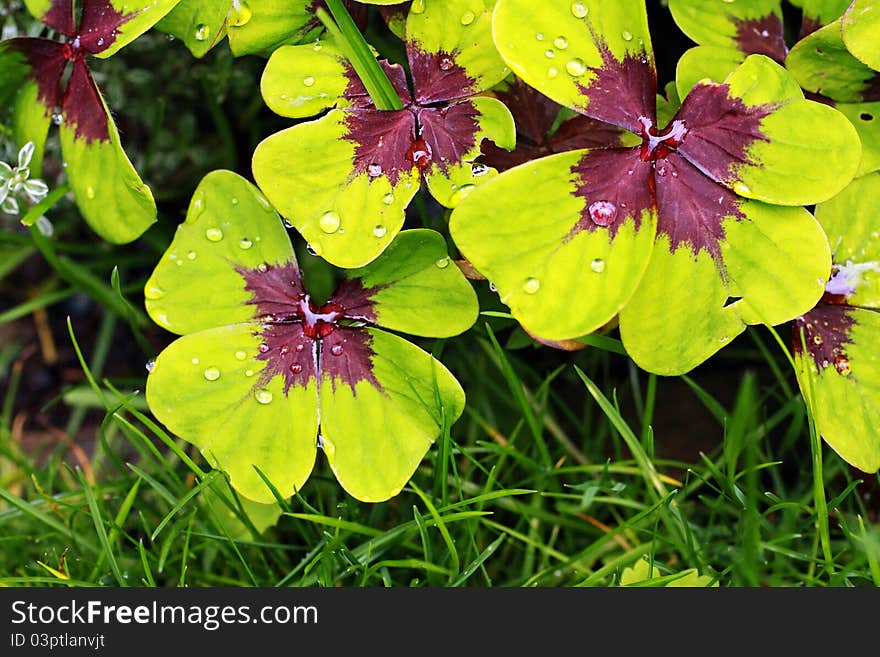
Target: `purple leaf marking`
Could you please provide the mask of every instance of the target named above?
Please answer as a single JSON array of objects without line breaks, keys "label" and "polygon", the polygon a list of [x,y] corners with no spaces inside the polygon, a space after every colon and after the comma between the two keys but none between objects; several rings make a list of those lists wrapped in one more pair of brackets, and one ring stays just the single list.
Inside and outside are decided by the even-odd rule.
[{"label": "purple leaf marking", "polygon": [[407,45],[407,56],[414,85],[414,99],[419,105],[424,106],[442,102],[446,102],[471,96],[476,92],[476,81],[468,75],[464,68],[456,63],[456,57],[459,53],[438,52],[430,53],[423,52],[409,41]]},{"label": "purple leaf marking", "polygon": [[62,111],[65,121],[74,126],[76,138],[84,139],[88,144],[96,140],[101,141],[109,141],[109,126],[107,114],[97,88],[82,58],[74,60],[72,72],[68,82],[62,105]]},{"label": "purple leaf marking", "polygon": [[784,36],[783,24],[780,16],[772,13],[758,19],[734,20],[737,32],[735,39],[740,51],[747,54],[762,54],[770,57],[779,63],[783,63],[787,52]]},{"label": "purple leaf marking", "polygon": [[318,306],[304,288],[298,267],[292,261],[280,266],[262,265],[256,269],[236,268],[252,298],[247,302],[255,307],[255,318],[262,326],[261,331],[254,333],[261,336],[258,359],[267,362],[257,386],[263,386],[277,376],[283,376],[285,395],[293,385],[305,386],[324,372],[330,377],[335,388],[337,381],[349,385],[353,393],[359,381],[366,380],[378,389],[382,389],[372,370],[372,340],[368,332],[346,324],[355,321],[374,321],[376,314],[370,299],[379,288],[364,288],[359,279],[348,279],[341,284],[332,298],[322,306]]},{"label": "purple leaf marking", "polygon": [[[793,326],[793,349],[795,354],[802,355],[804,346],[820,372],[832,367],[842,376],[851,376],[851,365],[845,347],[851,343],[850,332],[857,322],[849,309],[844,306],[836,306],[821,304],[810,312],[794,321]],[[803,344],[801,340],[801,330],[803,331]]]},{"label": "purple leaf marking", "polygon": [[363,108],[345,110],[345,119],[348,132],[345,139],[354,143],[355,151],[353,167],[355,175],[368,174],[372,177],[383,175],[388,178],[392,186],[397,185],[401,174],[410,171],[413,166],[410,151],[415,139],[417,128],[415,116],[409,110],[383,111]]}]

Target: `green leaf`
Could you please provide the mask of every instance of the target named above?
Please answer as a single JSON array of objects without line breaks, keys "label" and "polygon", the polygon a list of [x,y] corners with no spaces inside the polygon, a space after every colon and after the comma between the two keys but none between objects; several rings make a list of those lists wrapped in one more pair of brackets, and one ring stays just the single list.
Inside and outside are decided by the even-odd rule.
[{"label": "green leaf", "polygon": [[[654,61],[644,0],[622,0],[612,3],[595,0],[583,0],[579,2],[557,1],[544,3],[538,12],[531,0],[499,0],[494,11],[493,32],[496,45],[506,63],[524,81],[564,107],[568,107],[595,118],[608,120],[589,105],[599,102],[584,90],[607,76],[614,84],[636,84],[654,79]],[[620,67],[644,57],[646,74],[644,81],[620,73]],[[610,122],[638,133],[637,116],[627,116]],[[617,114],[624,114],[626,109],[620,108]],[[630,96],[619,91],[616,95]],[[653,100],[653,88],[649,98]]]},{"label": "green leaf", "polygon": [[[418,169],[401,172],[394,182],[386,175],[371,177],[368,172],[355,173],[355,144],[346,138],[349,133],[346,113],[336,108],[318,120],[299,124],[270,136],[258,145],[253,155],[253,173],[257,183],[280,213],[290,221],[317,253],[336,266],[347,268],[360,267],[372,261],[391,243],[403,224],[405,209],[419,188]],[[407,112],[388,112],[392,115],[412,115]],[[296,176],[289,175],[290,171],[298,171]]]},{"label": "green leaf", "polygon": [[[680,151],[714,179],[731,188],[741,196],[781,205],[807,205],[827,200],[846,186],[857,170],[861,153],[858,135],[850,122],[836,110],[821,103],[805,100],[796,82],[786,70],[765,56],[752,54],[723,83],[731,103],[743,105],[740,113],[744,116],[752,115],[759,119],[757,130],[763,138],[754,139],[742,158],[732,157],[726,170],[707,171],[700,151],[706,144],[724,150],[724,134],[715,133],[715,125],[702,125],[691,130]],[[703,82],[692,88],[689,97],[704,89],[718,88],[715,83]],[[822,159],[824,167],[814,167],[809,164]]]},{"label": "green leaf", "polygon": [[95,55],[99,58],[109,57],[152,27],[177,5],[180,0],[104,0],[112,9],[126,17],[125,21],[113,30],[114,40],[108,47]]},{"label": "green leaf", "polygon": [[256,269],[261,265],[281,265],[293,260],[293,250],[281,220],[255,186],[232,171],[212,171],[204,177],[195,191],[184,222],[177,229],[173,240],[145,285],[146,309],[153,320],[160,326],[174,333],[184,334],[224,325],[254,320],[255,306],[246,304],[252,296],[245,289],[245,281],[234,267]]},{"label": "green leaf", "polygon": [[709,576],[701,576],[696,568],[688,569],[671,576],[663,576],[660,570],[651,564],[648,559],[643,557],[638,560],[633,566],[626,568],[621,572],[620,581],[620,586],[644,585],[655,579],[663,579],[662,587],[698,587],[719,586],[719,583]]},{"label": "green leaf", "polygon": [[65,121],[60,126],[61,151],[66,165],[66,174],[80,211],[87,222],[99,235],[110,242],[120,244],[130,242],[142,235],[156,220],[156,206],[150,189],[141,179],[122,148],[117,129],[103,98],[95,86],[94,91],[97,95],[106,114],[108,140],[92,139],[77,135],[76,127]]},{"label": "green leaf", "polygon": [[849,119],[858,133],[862,144],[862,157],[856,176],[861,176],[874,171],[880,170],[880,101],[871,103],[836,103],[834,107]]},{"label": "green leaf", "polygon": [[876,0],[854,0],[842,17],[842,38],[848,50],[860,61],[875,71],[880,71],[880,15],[880,3]]},{"label": "green leaf", "polygon": [[620,314],[621,337],[628,353],[640,367],[656,374],[677,375],[689,371],[710,357],[743,331],[748,324],[777,324],[809,311],[822,296],[830,264],[830,254],[826,237],[812,215],[802,208],[789,208],[742,200],[738,209],[744,217],[725,216],[721,223],[723,234],[717,261],[705,248],[695,253],[686,242],[673,249],[666,235],[659,235],[649,266],[635,294]]},{"label": "green leaf", "polygon": [[381,389],[364,379],[353,388],[335,381],[325,373],[321,380],[321,432],[324,450],[340,485],[354,497],[362,501],[379,502],[397,495],[406,483],[443,427],[451,425],[464,411],[465,394],[451,373],[430,355],[399,337],[373,329],[365,329],[372,341],[372,362],[374,375]]},{"label": "green leaf", "polygon": [[381,256],[365,267],[346,272],[347,277],[358,280],[364,288],[376,290],[368,298],[376,317],[375,322],[378,326],[415,335],[434,337],[450,337],[468,330],[476,321],[479,309],[476,295],[471,285],[449,258],[445,241],[439,233],[430,230],[416,229],[401,232]]},{"label": "green leaf", "polygon": [[230,12],[230,0],[183,0],[156,25],[157,29],[172,35],[181,40],[195,57],[202,57],[226,36],[227,16]]},{"label": "green leaf", "polygon": [[802,8],[803,12],[803,20],[805,24],[813,29],[826,25],[839,18],[850,4],[851,0],[788,0],[795,6]]},{"label": "green leaf", "polygon": [[836,101],[851,103],[880,100],[877,89],[880,84],[880,74],[857,59],[847,48],[842,36],[842,18],[803,38],[792,48],[786,59],[786,66],[805,90],[823,95]]},{"label": "green leaf", "polygon": [[176,340],[159,355],[147,381],[146,395],[151,411],[169,430],[196,445],[212,465],[227,472],[234,487],[243,495],[259,503],[272,504],[276,499],[253,467],[258,467],[285,497],[291,496],[302,487],[312,470],[317,452],[315,439],[318,427],[318,399],[317,384],[313,379],[306,385],[292,386],[285,394],[285,382],[280,374],[266,381],[261,374],[266,362],[258,360],[260,337],[253,335],[251,324],[236,324],[189,334]]},{"label": "green leaf", "polygon": [[701,45],[688,50],[680,57],[676,67],[676,87],[680,96],[684,98],[696,84],[706,79],[719,83],[723,82],[733,70],[743,62],[745,57],[741,52],[735,49],[721,46]]},{"label": "green leaf", "polygon": [[38,99],[38,87],[35,81],[29,79],[21,87],[14,101],[12,116],[12,124],[15,145],[21,147],[28,142],[34,143],[34,150],[29,166],[31,178],[40,178],[45,144],[51,124],[51,113],[47,112],[45,105]]},{"label": "green leaf", "polygon": [[656,211],[646,210],[638,218],[622,210],[618,230],[612,239],[606,230],[575,230],[589,209],[584,196],[578,196],[573,169],[593,151],[580,150],[536,160],[507,171],[473,191],[465,202],[454,210],[450,220],[450,230],[456,244],[468,260],[496,286],[503,302],[528,331],[545,339],[559,340],[581,336],[596,330],[615,316],[633,293],[647,265],[656,232]]},{"label": "green leaf", "polygon": [[880,171],[855,179],[842,193],[816,207],[816,217],[827,234],[831,245],[835,266],[834,277],[829,287],[829,292],[845,296],[847,304],[867,308],[880,308],[880,223],[877,218],[880,205]]}]

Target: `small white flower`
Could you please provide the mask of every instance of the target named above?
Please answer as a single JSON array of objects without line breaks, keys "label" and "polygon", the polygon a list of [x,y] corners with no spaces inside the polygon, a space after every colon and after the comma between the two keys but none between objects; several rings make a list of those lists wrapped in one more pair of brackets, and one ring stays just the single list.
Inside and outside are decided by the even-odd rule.
[{"label": "small white flower", "polygon": [[38,203],[46,196],[49,190],[47,185],[40,179],[30,179],[30,171],[29,166],[35,150],[34,142],[28,142],[18,151],[17,166],[13,168],[7,163],[0,161],[0,210],[8,214],[18,214],[20,210],[19,200],[16,195],[25,197],[32,204]]}]

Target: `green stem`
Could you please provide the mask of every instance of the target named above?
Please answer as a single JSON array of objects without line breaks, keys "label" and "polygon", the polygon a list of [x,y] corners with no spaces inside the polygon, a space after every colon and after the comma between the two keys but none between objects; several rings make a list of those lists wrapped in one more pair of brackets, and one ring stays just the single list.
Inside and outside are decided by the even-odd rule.
[{"label": "green stem", "polygon": [[379,64],[369,46],[341,0],[325,0],[332,18],[322,9],[318,9],[318,16],[328,31],[333,36],[364,85],[377,109],[384,110],[403,110],[403,104],[385,72]]}]

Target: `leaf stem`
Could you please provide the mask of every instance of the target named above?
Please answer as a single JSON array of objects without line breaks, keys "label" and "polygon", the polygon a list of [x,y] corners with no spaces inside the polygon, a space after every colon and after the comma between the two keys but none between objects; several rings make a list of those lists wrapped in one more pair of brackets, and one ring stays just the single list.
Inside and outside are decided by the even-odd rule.
[{"label": "leaf stem", "polygon": [[326,4],[332,15],[332,19],[323,9],[319,8],[317,14],[329,33],[333,36],[364,85],[377,109],[382,110],[403,110],[403,104],[385,72],[379,64],[369,46],[341,0],[326,0]]}]

